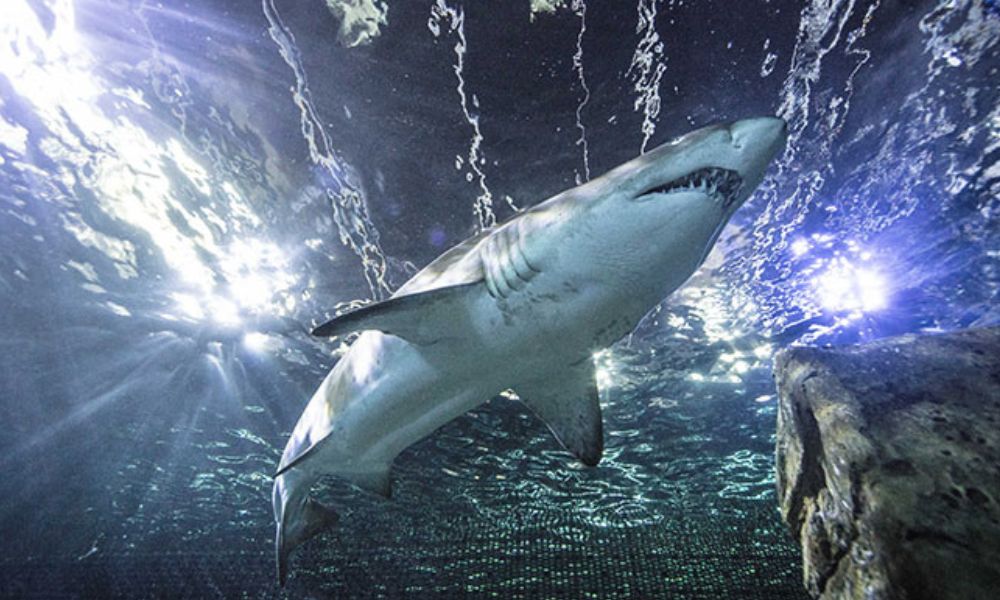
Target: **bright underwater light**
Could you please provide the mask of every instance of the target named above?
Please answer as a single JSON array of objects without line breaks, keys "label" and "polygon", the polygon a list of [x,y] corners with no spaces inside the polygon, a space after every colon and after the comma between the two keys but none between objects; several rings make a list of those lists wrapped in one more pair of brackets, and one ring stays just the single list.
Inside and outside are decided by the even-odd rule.
[{"label": "bright underwater light", "polygon": [[827,270],[814,280],[814,286],[821,304],[824,308],[834,311],[851,311],[872,312],[887,307],[888,291],[884,277],[874,269],[866,267],[857,267],[843,257],[838,257],[832,261]]},{"label": "bright underwater light", "polygon": [[791,249],[795,257],[799,257],[808,252],[810,248],[810,244],[806,239],[802,238],[797,238],[791,245]]},{"label": "bright underwater light", "polygon": [[254,352],[262,353],[271,350],[276,343],[272,337],[266,334],[254,331],[252,331],[245,334],[243,338],[243,343],[246,348]]},{"label": "bright underwater light", "polygon": [[241,323],[241,316],[239,306],[234,302],[226,298],[217,296],[213,296],[208,298],[206,303],[211,317],[215,322],[222,326],[235,327]]},{"label": "bright underwater light", "polygon": [[[8,81],[31,119],[19,123],[0,97],[0,145],[16,157],[43,156],[52,163],[50,178],[60,181],[74,181],[88,192],[88,214],[69,207],[60,214],[65,229],[82,245],[103,253],[113,262],[121,280],[140,277],[139,245],[159,254],[177,278],[175,288],[168,291],[166,317],[233,330],[259,314],[283,316],[294,307],[295,300],[288,292],[298,278],[281,247],[254,235],[263,224],[240,184],[206,158],[200,142],[192,143],[182,132],[146,127],[150,116],[163,120],[145,99],[150,90],[107,79],[99,67],[101,59],[77,29],[75,5],[79,0],[0,0],[0,75]],[[137,229],[141,238],[120,237],[104,230],[90,212]],[[45,19],[36,8],[44,7]]]}]

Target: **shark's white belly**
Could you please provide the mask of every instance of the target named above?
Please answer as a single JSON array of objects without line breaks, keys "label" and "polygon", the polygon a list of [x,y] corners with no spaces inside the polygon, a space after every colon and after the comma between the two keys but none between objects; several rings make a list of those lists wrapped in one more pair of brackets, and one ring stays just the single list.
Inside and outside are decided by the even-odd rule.
[{"label": "shark's white belly", "polygon": [[489,400],[500,391],[542,378],[629,331],[648,307],[623,310],[623,306],[634,304],[627,296],[607,295],[608,286],[573,284],[543,273],[531,282],[530,288],[499,302],[484,291],[468,308],[471,326],[464,337],[425,346],[414,345],[397,337],[369,330],[360,336],[320,386],[296,427],[286,452],[299,452],[302,446],[326,438],[319,460],[309,461],[313,469],[333,473],[390,463],[400,452],[455,418]]}]

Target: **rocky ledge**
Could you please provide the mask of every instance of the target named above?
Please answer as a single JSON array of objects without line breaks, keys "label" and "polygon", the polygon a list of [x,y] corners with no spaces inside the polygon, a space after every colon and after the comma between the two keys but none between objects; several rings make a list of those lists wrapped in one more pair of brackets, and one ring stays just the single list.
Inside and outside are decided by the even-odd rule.
[{"label": "rocky ledge", "polygon": [[778,492],[782,517],[803,548],[804,585],[815,598],[1000,599],[1000,356],[1000,327],[933,335],[910,335],[850,347],[793,347],[777,355],[774,372],[780,397],[776,447]]}]

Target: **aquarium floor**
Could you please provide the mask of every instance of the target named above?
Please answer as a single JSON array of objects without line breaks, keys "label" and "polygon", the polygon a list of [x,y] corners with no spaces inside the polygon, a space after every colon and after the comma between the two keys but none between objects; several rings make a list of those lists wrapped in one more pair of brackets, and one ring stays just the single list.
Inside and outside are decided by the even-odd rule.
[{"label": "aquarium floor", "polygon": [[777,516],[762,508],[760,512],[686,514],[647,525],[628,527],[597,527],[558,518],[539,518],[531,525],[514,528],[501,524],[485,525],[482,520],[456,522],[447,534],[412,531],[374,531],[360,527],[322,536],[306,546],[293,558],[288,586],[282,591],[274,583],[269,540],[233,536],[202,543],[200,550],[150,552],[100,551],[84,557],[23,559],[6,556],[0,559],[0,592],[4,597],[73,598],[152,597],[189,598],[263,598],[276,597],[397,598],[515,597],[532,598],[757,598],[773,600],[803,598],[799,552],[777,525]]}]

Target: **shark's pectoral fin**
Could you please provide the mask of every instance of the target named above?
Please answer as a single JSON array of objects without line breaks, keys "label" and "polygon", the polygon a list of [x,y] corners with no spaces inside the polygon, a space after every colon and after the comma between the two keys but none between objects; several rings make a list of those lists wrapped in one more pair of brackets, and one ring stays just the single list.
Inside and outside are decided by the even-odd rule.
[{"label": "shark's pectoral fin", "polygon": [[325,337],[342,335],[367,330],[376,330],[399,337],[418,345],[432,344],[444,338],[461,335],[464,328],[463,316],[467,311],[468,298],[482,288],[481,281],[439,288],[391,298],[385,301],[369,305],[335,318],[315,328],[311,335]]},{"label": "shark's pectoral fin", "polygon": [[599,464],[603,451],[603,427],[598,393],[591,360],[585,359],[546,379],[518,385],[516,391],[523,402],[546,423],[562,445],[589,467]]}]

